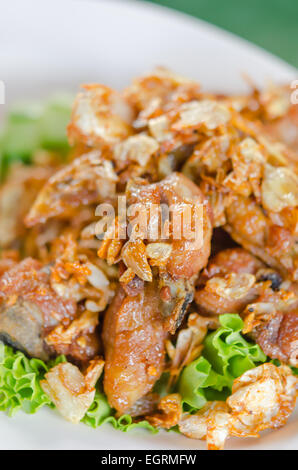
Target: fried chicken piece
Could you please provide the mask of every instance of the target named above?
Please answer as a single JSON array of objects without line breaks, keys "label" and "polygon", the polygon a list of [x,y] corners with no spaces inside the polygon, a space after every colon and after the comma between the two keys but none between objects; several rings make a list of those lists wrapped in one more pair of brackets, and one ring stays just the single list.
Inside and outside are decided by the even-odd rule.
[{"label": "fried chicken piece", "polygon": [[[155,266],[159,269],[159,286],[162,303],[162,307],[166,328],[173,334],[180,325],[193,298],[193,288],[194,282],[201,269],[206,265],[210,254],[212,227],[212,215],[208,204],[198,187],[181,174],[175,173],[156,184],[146,185],[135,183],[128,187],[129,202],[149,211],[146,229],[146,235],[141,236],[146,244],[144,260],[147,260],[147,270]],[[164,205],[172,211],[172,217],[169,221],[170,231],[163,242],[163,237],[166,232],[164,228],[168,221],[163,209]],[[183,213],[183,208],[190,209],[190,219],[184,218],[189,213]],[[151,210],[154,204],[157,212]],[[192,235],[188,238],[187,230]],[[174,234],[177,228],[178,236]],[[129,264],[130,268],[134,269],[133,265]]]},{"label": "fried chicken piece", "polygon": [[143,134],[134,135],[115,145],[114,150],[114,156],[113,160],[115,163],[117,170],[121,170],[128,167],[129,164],[137,164],[144,169],[147,168],[151,158],[159,148],[157,141],[153,138]]},{"label": "fried chicken piece", "polygon": [[[297,276],[298,258],[296,246],[296,222],[298,213],[296,205],[296,201],[293,201],[293,208],[281,209],[280,214],[272,213],[270,219],[263,209],[253,200],[238,195],[229,206],[226,211],[227,221],[225,228],[235,241],[253,254],[261,259],[268,265],[282,273],[284,277],[289,277],[293,280],[298,280]],[[286,179],[276,176],[276,178],[272,177],[270,184],[272,190],[278,192],[278,187],[282,184],[284,188],[288,187],[288,194],[294,195],[298,187],[298,183],[292,183]],[[294,174],[293,179],[296,178]],[[292,186],[294,190],[292,193]]]},{"label": "fried chicken piece", "polygon": [[284,281],[279,273],[273,270],[265,268],[264,264],[242,248],[235,248],[222,251],[212,258],[207,267],[201,275],[195,296],[195,300],[201,313],[209,315],[218,315],[224,313],[240,313],[244,319],[245,324],[243,332],[249,333],[261,347],[265,354],[272,358],[291,365],[297,365],[298,325],[298,316],[297,311],[298,305],[297,286]]},{"label": "fried chicken piece", "polygon": [[254,287],[255,279],[253,275],[247,274],[238,274],[233,273],[220,277],[214,277],[207,282],[203,289],[198,290],[195,295],[195,300],[201,313],[215,315],[226,313],[239,313],[244,309],[246,305],[254,301],[258,294]]},{"label": "fried chicken piece", "polygon": [[9,175],[5,182],[0,189],[0,248],[9,248],[14,245],[18,246],[21,239],[25,237],[26,233],[26,229],[23,220],[27,212],[31,206],[38,193],[53,172],[53,168],[49,167],[42,167],[36,166],[31,167],[20,165],[15,165]]},{"label": "fried chicken piece", "polygon": [[179,423],[179,431],[188,437],[196,439],[206,439],[209,450],[223,449],[228,436],[247,437],[259,437],[259,431],[280,427],[284,425],[295,407],[297,392],[298,380],[287,366],[276,367],[271,363],[267,363],[248,371],[234,381],[232,389],[232,395],[224,402],[213,401],[208,403],[200,410],[194,414],[184,413]]},{"label": "fried chicken piece", "polygon": [[157,67],[153,72],[135,79],[131,85],[125,89],[124,94],[128,101],[136,108],[139,113],[134,125],[135,128],[141,128],[148,124],[148,119],[152,119],[159,116],[163,112],[165,107],[169,107],[172,103],[175,104],[194,99],[200,95],[200,88],[198,83],[194,81],[176,74],[165,68]]},{"label": "fried chicken piece", "polygon": [[74,318],[76,311],[76,304],[71,300],[66,300],[58,296],[55,291],[51,288],[49,281],[49,273],[38,261],[28,258],[7,271],[0,279],[0,331],[3,338],[14,346],[27,352],[29,355],[43,359],[48,359],[50,351],[45,346],[43,339],[47,331],[54,327],[59,323],[64,322],[68,322]]},{"label": "fried chicken piece", "polygon": [[132,297],[126,295],[124,290],[120,286],[115,297],[105,315],[103,329],[103,338],[106,364],[105,368],[104,389],[111,406],[121,413],[127,412],[138,400],[149,392],[161,374],[164,367],[165,347],[164,343],[165,339],[162,316],[159,307],[159,297],[155,283],[148,283],[140,294]]},{"label": "fried chicken piece", "polygon": [[72,112],[71,121],[68,127],[68,136],[71,144],[76,143],[80,143],[95,148],[100,148],[103,146],[114,144],[127,137],[133,132],[131,126],[134,115],[134,110],[127,100],[119,93],[106,86],[98,84],[83,85],[83,90],[77,95]]},{"label": "fried chicken piece", "polygon": [[211,259],[207,267],[201,275],[195,295],[195,300],[199,308],[200,312],[210,315],[216,315],[224,313],[238,313],[242,312],[246,305],[254,301],[259,295],[255,287],[256,280],[255,275],[260,268],[264,267],[263,263],[248,252],[241,248],[234,248],[221,251]]},{"label": "fried chicken piece", "polygon": [[182,411],[181,396],[177,393],[173,393],[162,398],[157,406],[157,411],[146,417],[150,424],[156,427],[160,427],[165,429],[169,429],[177,425],[181,419]]},{"label": "fried chicken piece", "polygon": [[[147,226],[143,227],[145,232],[137,236],[153,243],[162,241],[162,235],[165,231],[161,232],[162,218],[162,204],[166,205],[173,212],[173,217],[170,222],[171,226],[168,237],[171,247],[165,254],[160,254],[159,258],[152,256],[151,260],[161,261],[168,273],[174,278],[190,279],[200,271],[207,263],[210,253],[210,243],[212,231],[211,220],[212,216],[209,205],[198,187],[182,174],[174,173],[157,184],[146,185],[142,181],[130,184],[127,192],[130,206],[135,204],[145,211]],[[158,213],[149,212],[153,205],[157,205]],[[189,214],[181,212],[185,209],[190,209],[189,220],[184,217]],[[196,211],[201,205],[202,211]],[[197,227],[198,222],[203,226]],[[194,233],[197,228],[198,233]]]},{"label": "fried chicken piece", "polygon": [[19,260],[19,254],[18,250],[6,250],[1,252],[0,265],[0,279],[3,274],[14,266],[16,265]]},{"label": "fried chicken piece", "polygon": [[298,305],[297,286],[284,281],[279,273],[264,266],[262,262],[241,248],[223,250],[212,258],[200,278],[195,296],[195,300],[201,313],[209,315],[219,315],[225,313],[240,313],[244,319],[244,334],[249,333],[266,354],[273,359],[277,359],[288,364],[297,366],[298,342],[298,316],[297,311]]},{"label": "fried chicken piece", "polygon": [[201,409],[193,415],[186,413],[183,415],[179,423],[179,428],[180,432],[190,438],[197,439],[203,439],[207,441],[207,446],[208,450],[223,450],[225,442],[229,434],[229,422],[230,418],[229,409],[226,403],[218,401],[212,401],[214,402],[209,402]]},{"label": "fried chicken piece", "polygon": [[[162,302],[162,309],[166,322],[166,328],[173,334],[182,322],[188,306],[193,298],[193,290],[194,282],[201,269],[206,265],[210,254],[212,229],[212,214],[209,205],[199,188],[182,174],[174,173],[158,183],[148,184],[144,179],[138,179],[130,182],[126,190],[128,223],[127,233],[130,238],[125,242],[115,238],[115,231],[110,235],[109,228],[98,254],[101,257],[106,258],[108,262],[123,261],[127,268],[126,272],[122,273],[120,280],[122,285],[131,283],[135,275],[143,282],[151,282],[157,278]],[[116,219],[116,235],[120,235],[120,214]]]},{"label": "fried chicken piece", "polygon": [[56,354],[60,355],[62,354],[73,359],[81,363],[85,363],[96,356],[101,350],[101,345],[99,332],[97,330],[99,321],[98,316],[98,312],[91,312],[85,311],[80,316],[75,319],[66,327],[60,324],[56,327],[46,336],[44,340],[51,350],[54,350]]},{"label": "fried chicken piece", "polygon": [[[241,107],[241,111],[248,119],[255,120],[259,120],[263,126],[263,132],[267,134],[274,139],[285,144],[296,153],[296,162],[298,162],[297,158],[298,146],[298,108],[292,99],[298,94],[292,86],[278,86],[271,84],[264,90],[259,90],[254,88],[251,95],[241,97],[239,103]],[[292,157],[295,157],[294,152]]]},{"label": "fried chicken piece", "polygon": [[94,400],[95,394],[95,385],[102,373],[104,365],[104,361],[100,358],[96,358],[90,362],[89,366],[84,375],[80,371],[76,366],[68,362],[59,364],[50,369],[45,376],[45,380],[40,383],[43,390],[51,399],[62,416],[69,421],[75,424],[79,422],[84,416]]},{"label": "fried chicken piece", "polygon": [[234,436],[241,437],[259,437],[259,432],[266,429],[277,428],[283,426],[294,409],[296,401],[298,383],[298,379],[292,373],[289,367],[283,366],[277,367],[269,363],[267,363],[248,371],[234,381],[232,389],[232,395],[227,399],[227,403],[231,410],[231,416],[229,422],[229,433]]},{"label": "fried chicken piece", "polygon": [[266,355],[273,359],[277,359],[282,362],[298,368],[298,311],[296,309],[284,313],[280,312],[260,322],[260,324],[253,329],[252,336],[254,339],[260,346]]},{"label": "fried chicken piece", "polygon": [[264,122],[265,131],[271,136],[278,141],[283,142],[291,148],[295,153],[292,154],[296,162],[298,162],[297,156],[298,150],[298,113],[297,104],[292,104],[285,113],[285,114],[278,118],[271,121]]},{"label": "fried chicken piece", "polygon": [[[110,159],[122,169],[119,174],[120,187],[124,189],[130,179],[139,176],[148,176],[150,181],[156,181],[178,169],[197,183],[209,200],[213,210],[213,227],[224,226],[233,239],[272,267],[293,280],[298,279],[298,258],[296,246],[297,232],[298,181],[294,160],[290,158],[286,147],[270,140],[262,127],[256,123],[256,116],[245,112],[246,101],[239,104],[237,100],[200,93],[195,83],[177,76],[163,69],[136,80],[125,92],[125,98],[118,96],[119,101],[123,100],[138,114],[132,125],[143,133],[134,136],[122,134],[119,138],[106,139],[101,136],[97,141],[92,132],[96,127],[97,117],[90,121],[93,130],[85,134],[93,146],[109,145]],[[87,87],[88,117],[93,97],[110,117],[113,92],[99,85]],[[267,107],[272,115],[276,106]]]},{"label": "fried chicken piece", "polygon": [[72,230],[59,236],[53,247],[53,251],[52,256],[55,261],[51,266],[51,271],[50,280],[51,286],[57,294],[66,299],[70,298],[75,300],[78,303],[84,301],[84,305],[85,309],[91,312],[99,312],[104,311],[114,294],[109,277],[104,271],[104,260],[99,267],[100,263],[95,253],[90,250],[84,250],[75,239]]},{"label": "fried chicken piece", "polygon": [[224,275],[233,272],[233,273],[242,274],[246,273],[251,274],[256,274],[258,270],[264,267],[263,263],[244,249],[238,247],[223,250],[218,253],[212,258],[209,261],[208,265],[204,270],[202,274],[202,278],[209,279],[214,276],[219,275]]},{"label": "fried chicken piece", "polygon": [[[289,151],[285,146],[270,140],[264,128],[254,121],[261,118],[274,120],[283,115],[284,111],[277,111],[283,98],[267,97],[253,96],[253,102],[259,103],[257,112],[253,113],[248,100],[202,94],[195,82],[180,77],[164,69],[158,69],[154,73],[138,79],[125,91],[124,97],[100,85],[90,85],[78,99],[74,111],[74,121],[79,120],[85,115],[88,122],[86,129],[78,133],[79,140],[83,138],[96,147],[109,146],[110,157],[119,171],[119,184],[122,191],[132,178],[148,176],[150,181],[156,181],[178,169],[197,183],[208,198],[213,210],[213,227],[223,226],[236,241],[268,264],[293,280],[298,279],[298,258],[296,246],[297,231],[298,182],[294,159],[289,158]],[[128,106],[137,117],[129,123],[143,133],[132,136],[124,132],[115,139],[116,133],[110,139],[108,134],[113,127],[106,124],[112,116],[122,119],[122,110]],[[111,105],[116,99],[119,112]],[[106,123],[105,137],[101,118]],[[101,117],[97,128],[98,112]]]},{"label": "fried chicken piece", "polygon": [[[297,238],[298,183],[297,170],[288,157],[287,150],[279,147],[268,141],[258,128],[243,118],[228,106],[224,106],[226,114],[222,110],[215,108],[220,104],[215,102],[205,113],[193,112],[193,119],[185,119],[180,109],[180,122],[168,117],[172,145],[179,135],[179,142],[189,141],[196,142],[192,130],[197,129],[197,143],[191,156],[185,164],[182,171],[197,183],[208,197],[213,209],[215,226],[224,226],[234,240],[260,258],[267,264],[289,276],[294,281],[297,277],[298,257],[295,243]],[[222,123],[221,135],[217,135],[212,126],[218,127],[218,122]],[[207,137],[205,129],[208,125],[210,133]]]},{"label": "fried chicken piece", "polygon": [[155,393],[152,392],[142,397],[134,403],[132,407],[126,413],[133,417],[138,417],[145,416],[150,413],[153,413],[156,409],[159,402],[160,398],[159,394]]},{"label": "fried chicken piece", "polygon": [[[33,259],[27,258],[7,271],[0,280],[0,334],[3,339],[19,349],[24,350],[28,355],[41,358],[45,360],[54,355],[64,354],[76,362],[83,363],[93,358],[99,353],[101,346],[99,334],[97,330],[98,320],[98,310],[91,312],[87,311],[80,313],[81,305],[78,310],[77,301],[78,290],[68,286],[68,290],[59,288],[57,283],[52,283],[50,268]],[[92,280],[97,279],[95,272],[86,276]]]},{"label": "fried chicken piece", "polygon": [[25,220],[26,225],[30,227],[39,223],[44,223],[50,218],[62,216],[63,217],[71,217],[76,209],[95,203],[99,203],[107,200],[115,194],[117,177],[113,169],[112,163],[104,158],[99,150],[94,150],[77,158],[72,162],[52,176],[39,193]]}]

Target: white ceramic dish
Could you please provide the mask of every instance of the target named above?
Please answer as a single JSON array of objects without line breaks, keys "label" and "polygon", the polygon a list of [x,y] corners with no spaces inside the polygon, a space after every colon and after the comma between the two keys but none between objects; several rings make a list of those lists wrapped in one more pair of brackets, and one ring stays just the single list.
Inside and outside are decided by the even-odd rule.
[{"label": "white ceramic dish", "polygon": [[[74,90],[82,83],[99,81],[116,87],[122,87],[133,77],[158,65],[167,66],[178,72],[199,80],[205,89],[232,92],[246,91],[246,86],[241,74],[246,73],[261,87],[268,78],[278,82],[288,82],[297,77],[297,71],[280,60],[238,38],[207,24],[165,9],[142,3],[108,0],[94,2],[13,0],[8,2],[1,0],[0,31],[0,80],[4,81],[6,89],[6,105],[0,105],[2,114],[11,101],[47,95],[56,89]],[[115,431],[110,425],[94,430],[82,424],[75,426],[63,420],[55,411],[44,409],[32,416],[20,413],[12,419],[0,413],[0,449],[205,449],[205,443],[188,439],[175,433],[162,432],[153,436],[146,432],[138,431],[127,434]],[[260,439],[230,439],[227,444],[227,449],[298,449],[298,415],[297,410],[285,427],[274,432],[264,433]]]}]

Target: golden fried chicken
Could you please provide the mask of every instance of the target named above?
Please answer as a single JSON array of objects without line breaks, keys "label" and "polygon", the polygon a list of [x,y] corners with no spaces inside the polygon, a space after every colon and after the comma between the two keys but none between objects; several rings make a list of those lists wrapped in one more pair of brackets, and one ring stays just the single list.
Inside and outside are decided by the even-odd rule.
[{"label": "golden fried chicken", "polygon": [[138,400],[149,392],[163,371],[165,354],[165,334],[162,316],[159,307],[159,296],[155,283],[147,283],[142,292],[135,296],[127,296],[121,286],[105,315],[103,330],[105,361],[104,389],[109,401],[110,405],[121,413],[128,411]]}]

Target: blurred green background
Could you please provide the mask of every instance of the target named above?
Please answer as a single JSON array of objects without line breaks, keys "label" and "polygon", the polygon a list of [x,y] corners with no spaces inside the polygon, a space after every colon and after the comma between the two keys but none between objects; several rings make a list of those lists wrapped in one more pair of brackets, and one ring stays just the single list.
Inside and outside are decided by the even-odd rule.
[{"label": "blurred green background", "polygon": [[181,11],[202,19],[221,27],[238,35],[264,48],[285,60],[298,68],[298,0],[185,0],[145,0]]}]

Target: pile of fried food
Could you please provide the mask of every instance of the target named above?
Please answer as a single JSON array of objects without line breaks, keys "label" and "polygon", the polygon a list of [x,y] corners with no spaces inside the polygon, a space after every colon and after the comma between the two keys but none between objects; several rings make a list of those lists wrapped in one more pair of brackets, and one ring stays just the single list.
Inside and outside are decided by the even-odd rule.
[{"label": "pile of fried food", "polygon": [[[161,69],[137,79],[121,93],[99,84],[84,85],[75,100],[67,132],[71,148],[66,161],[60,164],[50,152],[34,155],[32,166],[13,165],[0,190],[0,337],[30,356],[46,360],[64,353],[69,361],[55,366],[46,374],[42,387],[65,418],[79,423],[93,401],[97,379],[103,374],[103,389],[111,406],[120,415],[127,412],[137,421],[144,418],[153,426],[169,429],[175,427],[187,437],[207,440],[208,449],[222,449],[228,436],[257,437],[260,431],[284,425],[295,406],[298,381],[292,370],[298,366],[298,107],[290,103],[290,87],[272,87],[262,93],[255,88],[248,96],[227,96],[203,93],[197,83]],[[220,314],[239,314],[244,323],[242,333],[249,342],[259,345],[268,360],[234,379],[231,393],[226,401],[210,400],[199,410],[186,411],[175,386],[183,369],[202,354],[207,331],[218,329]],[[118,196],[126,196],[126,204],[141,204],[149,210],[152,204],[188,204],[194,212],[198,203],[204,207],[200,222],[203,232],[203,243],[198,246],[182,237],[178,240],[172,236],[170,220],[168,237],[153,238],[140,229],[119,238]],[[115,210],[116,234],[108,229],[99,234],[96,209],[100,203],[109,203]],[[176,391],[162,396],[151,390],[166,371],[169,389]],[[160,213],[147,219],[149,228],[163,219]]]}]

